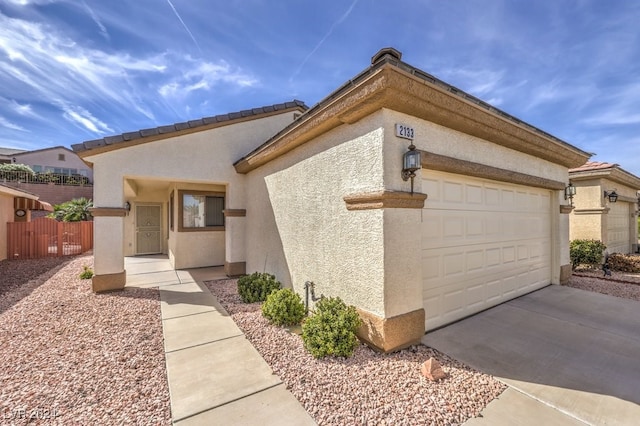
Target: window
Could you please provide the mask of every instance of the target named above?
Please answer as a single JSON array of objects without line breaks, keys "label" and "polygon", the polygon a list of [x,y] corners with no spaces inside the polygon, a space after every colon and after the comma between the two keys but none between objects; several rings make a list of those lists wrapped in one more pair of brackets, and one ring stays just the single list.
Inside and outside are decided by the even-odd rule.
[{"label": "window", "polygon": [[42,172],[43,169],[41,165],[34,165],[33,167],[32,165],[32,170],[37,173]]},{"label": "window", "polygon": [[61,161],[65,161],[65,154],[60,153],[59,155],[58,153],[58,160]]},{"label": "window", "polygon": [[178,220],[179,227],[179,231],[209,231],[224,230],[224,193],[219,193],[198,191],[178,190],[179,204],[179,216]]}]

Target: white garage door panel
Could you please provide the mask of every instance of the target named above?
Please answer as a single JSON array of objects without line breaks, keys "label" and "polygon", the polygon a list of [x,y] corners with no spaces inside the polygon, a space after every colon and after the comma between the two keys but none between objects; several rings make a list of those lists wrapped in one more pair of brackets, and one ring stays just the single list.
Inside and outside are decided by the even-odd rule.
[{"label": "white garage door panel", "polygon": [[440,172],[424,171],[423,190],[429,195],[423,211],[422,243],[423,291],[427,330],[449,323],[549,284],[551,272],[550,263],[550,192],[546,191]]},{"label": "white garage door panel", "polygon": [[607,251],[610,253],[628,253],[630,250],[630,239],[629,230],[630,224],[629,222],[630,218],[629,203],[620,201],[609,205],[610,209],[607,220],[608,226],[608,234]]}]

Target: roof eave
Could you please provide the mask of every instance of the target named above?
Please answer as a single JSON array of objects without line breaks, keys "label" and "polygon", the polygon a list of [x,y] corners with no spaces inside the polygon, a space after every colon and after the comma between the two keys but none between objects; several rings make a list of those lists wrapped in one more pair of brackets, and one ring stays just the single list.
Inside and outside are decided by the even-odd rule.
[{"label": "roof eave", "polygon": [[573,171],[568,174],[571,181],[582,181],[592,179],[607,179],[626,186],[636,190],[640,190],[640,178],[615,165],[605,169],[597,169],[578,171]]},{"label": "roof eave", "polygon": [[[129,134],[118,135],[110,138],[106,138],[105,144],[98,144],[98,141],[90,141],[72,145],[73,151],[86,163],[90,165],[92,163],[88,158],[108,152],[156,141],[175,137],[209,130],[240,123],[296,111],[303,112],[307,110],[306,106],[297,103],[292,106],[267,112],[243,116],[238,113],[238,117],[226,120],[193,127],[184,126],[178,130],[163,132],[158,131],[152,134],[129,138]],[[118,138],[117,143],[109,142],[112,138]],[[86,146],[92,142],[96,142],[96,146]],[[143,129],[141,133],[146,132]]]},{"label": "roof eave", "polygon": [[362,73],[326,99],[306,112],[300,119],[269,140],[263,145],[234,164],[237,172],[247,173],[328,131],[343,124],[351,124],[380,109],[387,108],[420,118],[522,152],[571,168],[583,165],[592,155],[522,122],[518,122],[512,117],[500,111],[480,105],[474,98],[438,81],[432,82],[406,71],[395,64],[387,62]]}]

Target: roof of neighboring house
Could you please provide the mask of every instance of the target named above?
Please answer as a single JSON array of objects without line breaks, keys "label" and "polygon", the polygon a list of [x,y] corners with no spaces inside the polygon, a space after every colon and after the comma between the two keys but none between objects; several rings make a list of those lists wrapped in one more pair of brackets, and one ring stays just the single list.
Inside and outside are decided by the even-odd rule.
[{"label": "roof of neighboring house", "polygon": [[606,178],[640,191],[640,177],[636,176],[629,172],[623,169],[617,164],[605,162],[588,162],[583,165],[569,170],[569,178],[574,181],[591,179],[596,178]]},{"label": "roof of neighboring house", "polygon": [[20,189],[1,183],[0,184],[0,192],[12,196],[18,196],[36,200],[39,198],[36,194]]},{"label": "roof of neighboring house", "polygon": [[300,117],[273,137],[234,164],[238,173],[246,173],[262,165],[325,132],[346,123],[351,123],[382,108],[388,108],[417,117],[551,161],[570,167],[585,161],[592,155],[473,96],[421,70],[401,61],[402,54],[394,48],[384,48],[373,56],[370,67],[366,69],[308,110]]},{"label": "roof of neighboring house", "polygon": [[57,149],[63,149],[65,150],[73,153],[74,152],[70,149],[64,146],[53,146],[55,147],[40,148],[42,149],[32,150],[27,151],[25,150],[23,151],[15,154],[16,157],[19,157],[21,155],[36,153]]},{"label": "roof of neighboring house", "polygon": [[[190,132],[204,130],[211,128],[259,118],[291,110],[305,111],[309,108],[303,102],[298,100],[293,101],[224,114],[157,127],[140,130],[83,142],[79,144],[72,145],[72,149],[81,157],[106,150],[114,149],[144,142],[167,138]],[[122,144],[121,146],[112,146]]]},{"label": "roof of neighboring house", "polygon": [[620,166],[617,164],[605,162],[590,161],[579,167],[575,168],[569,170],[570,173],[577,172],[593,170],[601,170],[614,168]]},{"label": "roof of neighboring house", "polygon": [[26,150],[11,148],[4,147],[0,147],[0,155],[9,156],[10,156],[21,153],[26,151]]}]

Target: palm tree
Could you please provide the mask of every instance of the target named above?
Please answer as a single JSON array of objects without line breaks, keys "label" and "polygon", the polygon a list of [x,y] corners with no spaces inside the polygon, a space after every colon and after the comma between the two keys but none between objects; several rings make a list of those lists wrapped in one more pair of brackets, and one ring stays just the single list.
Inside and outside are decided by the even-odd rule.
[{"label": "palm tree", "polygon": [[78,199],[74,199],[54,206],[54,212],[48,216],[57,219],[55,220],[66,222],[74,222],[91,220],[92,216],[89,210],[93,205],[92,200],[83,197]]}]

